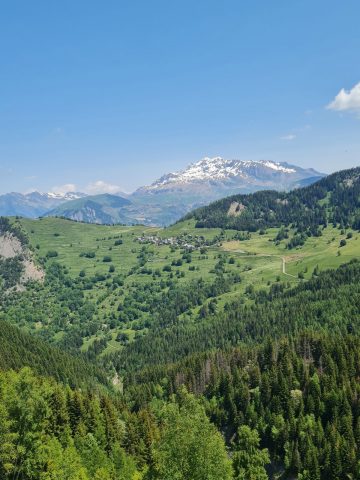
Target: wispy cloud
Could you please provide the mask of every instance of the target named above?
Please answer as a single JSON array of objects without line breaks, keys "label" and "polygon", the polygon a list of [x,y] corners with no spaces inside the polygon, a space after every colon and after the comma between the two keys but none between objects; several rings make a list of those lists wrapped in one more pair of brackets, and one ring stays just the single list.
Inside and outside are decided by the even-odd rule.
[{"label": "wispy cloud", "polygon": [[296,135],[292,133],[285,135],[280,137],[281,140],[287,141],[291,141],[295,139],[296,139]]},{"label": "wispy cloud", "polygon": [[77,188],[75,184],[70,183],[62,185],[52,187],[51,192],[55,193],[64,194],[69,192],[73,192],[77,191]]},{"label": "wispy cloud", "polygon": [[331,103],[327,105],[327,109],[338,111],[345,111],[360,112],[360,82],[353,87],[353,88],[349,90],[341,89],[334,99]]},{"label": "wispy cloud", "polygon": [[120,186],[112,184],[106,182],[101,180],[96,181],[88,184],[85,190],[86,193],[93,194],[109,193],[112,194],[118,193],[121,189]]},{"label": "wispy cloud", "polygon": [[80,191],[91,195],[100,194],[106,193],[115,194],[121,191],[121,187],[117,185],[105,182],[106,181],[98,180],[97,181],[91,182],[84,187],[80,187],[73,183],[69,183],[57,186],[53,186],[50,191],[53,193],[63,194],[71,192],[75,192]]}]

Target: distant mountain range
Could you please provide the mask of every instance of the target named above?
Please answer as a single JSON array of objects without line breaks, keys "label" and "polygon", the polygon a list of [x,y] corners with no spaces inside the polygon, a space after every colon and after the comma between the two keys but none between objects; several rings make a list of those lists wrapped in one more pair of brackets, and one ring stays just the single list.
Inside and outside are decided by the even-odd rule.
[{"label": "distant mountain range", "polygon": [[149,225],[167,225],[177,220],[191,210],[223,197],[239,193],[250,193],[264,189],[287,190],[308,185],[317,181],[325,175],[313,169],[304,169],[294,165],[265,160],[255,161],[227,160],[220,157],[207,158],[190,165],[185,169],[178,172],[166,174],[148,186],[141,187],[125,199],[121,193],[117,195],[104,194],[88,196],[84,193],[74,192],[65,194],[43,193],[35,192],[28,194],[11,193],[0,196],[0,215],[11,216],[15,215],[33,218],[41,216],[62,216],[79,221],[104,224],[121,223],[129,224],[138,223]]},{"label": "distant mountain range", "polygon": [[43,215],[50,210],[66,202],[72,201],[87,196],[83,193],[73,192],[64,194],[54,193],[40,193],[36,191],[26,194],[16,193],[14,192],[0,195],[0,215],[5,216],[14,216],[14,215],[32,218],[36,218]]},{"label": "distant mountain range", "polygon": [[125,206],[126,207],[132,203],[128,200],[116,195],[105,194],[88,196],[70,201],[67,201],[54,209],[46,213],[46,216],[60,216],[83,222],[92,223],[105,224],[124,223],[128,223],[131,221],[122,213]]}]

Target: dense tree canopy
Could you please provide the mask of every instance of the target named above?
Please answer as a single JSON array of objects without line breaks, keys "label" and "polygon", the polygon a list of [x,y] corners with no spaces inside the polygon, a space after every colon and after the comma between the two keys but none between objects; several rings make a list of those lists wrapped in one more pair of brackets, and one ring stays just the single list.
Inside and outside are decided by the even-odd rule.
[{"label": "dense tree canopy", "polygon": [[231,480],[232,476],[231,462],[227,455],[223,438],[213,425],[209,422],[204,409],[192,396],[181,390],[179,403],[174,402],[164,405],[160,412],[161,424],[161,434],[158,440],[154,445],[155,471],[155,478],[163,480],[195,480],[199,479],[216,480],[220,478],[224,480]]},{"label": "dense tree canopy", "polygon": [[[195,218],[198,227],[218,227],[249,231],[254,231],[262,228],[288,226],[292,224],[301,232],[307,232],[312,235],[318,234],[319,228],[329,223],[339,224],[343,226],[349,225],[356,229],[360,229],[360,167],[352,169],[340,171],[324,178],[312,185],[285,193],[273,191],[261,191],[248,195],[234,195],[215,202],[206,207],[202,207],[189,214],[184,218]],[[237,214],[228,214],[231,204],[240,205]]]}]

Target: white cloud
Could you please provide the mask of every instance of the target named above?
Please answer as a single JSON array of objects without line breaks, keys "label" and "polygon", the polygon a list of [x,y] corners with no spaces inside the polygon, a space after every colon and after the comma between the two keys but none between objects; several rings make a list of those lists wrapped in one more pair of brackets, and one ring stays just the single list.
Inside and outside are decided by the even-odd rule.
[{"label": "white cloud", "polygon": [[339,111],[351,111],[360,112],[360,82],[355,85],[352,89],[348,91],[343,88],[336,96],[334,100],[326,107],[329,109]]},{"label": "white cloud", "polygon": [[98,180],[87,185],[86,190],[85,188],[86,193],[93,194],[109,193],[112,194],[118,193],[121,189],[118,185],[107,183],[101,180]]},{"label": "white cloud", "polygon": [[51,192],[58,194],[65,194],[71,192],[75,192],[80,191],[91,195],[100,194],[106,193],[115,194],[121,191],[121,187],[117,185],[111,184],[101,180],[96,180],[98,181],[90,182],[85,188],[79,187],[75,184],[71,183],[66,184],[52,187]]},{"label": "white cloud", "polygon": [[53,193],[63,194],[71,192],[76,192],[77,190],[77,188],[75,184],[67,183],[69,184],[66,184],[58,186],[54,186],[51,190],[52,194]]},{"label": "white cloud", "polygon": [[281,137],[280,136],[281,140],[291,141],[295,139],[296,137],[296,135],[294,134],[288,134],[286,135],[285,135]]}]

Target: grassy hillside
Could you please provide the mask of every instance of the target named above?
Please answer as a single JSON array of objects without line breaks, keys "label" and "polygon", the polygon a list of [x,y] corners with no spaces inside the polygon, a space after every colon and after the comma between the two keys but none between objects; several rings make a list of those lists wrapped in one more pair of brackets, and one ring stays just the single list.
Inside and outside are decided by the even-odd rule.
[{"label": "grassy hillside", "polygon": [[[186,220],[166,229],[145,227],[105,226],[85,224],[58,218],[44,218],[37,220],[20,219],[20,225],[25,232],[37,262],[42,265],[47,273],[44,284],[33,283],[23,292],[13,293],[3,298],[0,316],[58,345],[74,351],[81,350],[92,358],[126,350],[133,341],[147,335],[161,324],[178,322],[193,323],[221,311],[228,302],[241,296],[246,303],[253,303],[247,291],[268,290],[274,284],[296,285],[310,278],[315,268],[320,271],[329,268],[335,268],[343,263],[360,256],[360,235],[352,229],[341,229],[330,226],[324,228],[319,237],[307,237],[303,245],[288,249],[288,243],[295,235],[295,229],[288,229],[287,238],[278,239],[281,228],[272,228],[265,231],[242,234],[235,230],[197,229],[194,220]],[[340,248],[343,239],[347,243]]]},{"label": "grassy hillside", "polygon": [[[70,275],[77,276],[82,269],[89,275],[95,272],[108,273],[110,263],[102,262],[104,255],[110,255],[113,263],[117,268],[117,273],[126,273],[136,262],[136,253],[140,250],[139,245],[134,244],[133,239],[142,234],[151,234],[155,231],[148,227],[107,226],[81,223],[60,218],[47,217],[37,220],[21,219],[21,224],[26,231],[38,259],[45,257],[49,251],[56,251],[59,255],[53,259],[69,268]],[[79,256],[85,253],[95,253],[94,257]],[[115,246],[116,240],[122,240],[123,244]]]},{"label": "grassy hillside", "polygon": [[[127,275],[130,270],[138,265],[138,257],[144,246],[151,254],[145,263],[153,270],[163,267],[179,257],[180,248],[163,245],[141,244],[136,240],[140,237],[179,238],[192,239],[202,236],[207,258],[202,258],[199,249],[195,250],[192,261],[199,270],[189,271],[186,265],[177,266],[174,270],[186,273],[186,280],[210,275],[209,270],[215,266],[215,254],[223,254],[228,259],[235,258],[257,268],[256,272],[267,266],[272,276],[283,273],[281,259],[286,258],[286,272],[296,275],[307,266],[311,267],[318,264],[320,268],[336,267],[342,263],[360,255],[360,233],[351,229],[341,229],[329,226],[322,230],[322,235],[318,237],[308,237],[304,245],[290,250],[286,248],[288,240],[284,239],[278,243],[274,241],[280,229],[276,228],[267,229],[264,233],[252,232],[248,239],[237,240],[238,231],[232,230],[223,231],[218,228],[196,229],[194,220],[183,221],[165,229],[140,226],[129,227],[123,226],[104,226],[84,224],[56,218],[46,218],[39,220],[22,219],[21,223],[27,232],[37,258],[41,262],[49,252],[56,251],[58,255],[47,262],[56,261],[67,267],[71,276],[75,277],[83,270],[88,276],[94,273],[109,274],[109,268],[112,264],[116,270],[110,274],[111,279],[118,274]],[[134,271],[132,280],[143,282],[150,280],[147,276]],[[83,253],[95,253],[94,258],[87,258]],[[111,262],[103,262],[105,256],[111,256]],[[346,245],[340,248],[340,241],[346,239]],[[254,271],[248,270],[245,275],[254,275]],[[293,236],[294,230],[289,230],[289,236]],[[123,242],[119,245],[114,244],[119,240]],[[236,268],[229,264],[229,269]]]}]

